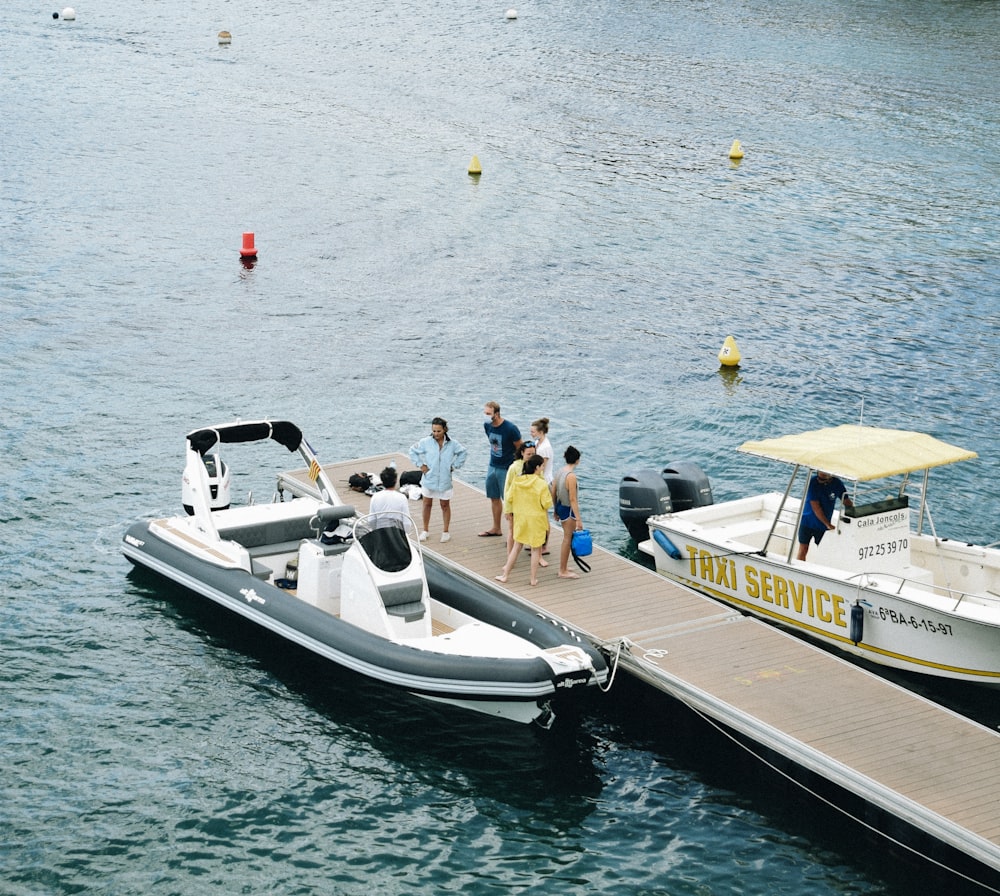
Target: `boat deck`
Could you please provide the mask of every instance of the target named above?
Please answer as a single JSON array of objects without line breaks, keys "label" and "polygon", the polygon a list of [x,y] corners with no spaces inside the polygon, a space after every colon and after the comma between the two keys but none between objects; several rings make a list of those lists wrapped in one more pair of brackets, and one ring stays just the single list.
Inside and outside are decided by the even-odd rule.
[{"label": "boat deck", "polygon": [[[993,888],[1000,883],[1000,735],[837,657],[669,581],[654,572],[595,545],[589,560],[593,570],[573,580],[556,577],[561,530],[552,530],[548,568],[539,571],[539,585],[529,586],[529,557],[525,553],[513,570],[505,588],[541,611],[565,621],[613,654],[621,644],[621,668],[719,723],[868,802],[990,870]],[[482,491],[456,480],[450,542],[440,543],[441,515],[435,503],[426,550],[491,582],[504,562],[505,538],[476,535],[490,526],[490,507]],[[366,513],[369,497],[347,489],[348,475],[358,471],[375,472],[394,459],[400,471],[412,467],[405,455],[391,454],[324,466],[347,501]],[[287,474],[309,487],[305,470]],[[411,515],[420,523],[420,503],[411,503]]]}]

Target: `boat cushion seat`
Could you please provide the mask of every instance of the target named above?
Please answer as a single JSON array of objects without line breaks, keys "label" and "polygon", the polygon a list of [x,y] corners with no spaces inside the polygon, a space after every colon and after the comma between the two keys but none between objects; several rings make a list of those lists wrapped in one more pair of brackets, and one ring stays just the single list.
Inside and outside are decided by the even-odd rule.
[{"label": "boat cushion seat", "polygon": [[273,570],[269,567],[254,559],[251,559],[251,571],[253,576],[264,581],[269,580]]},{"label": "boat cushion seat", "polygon": [[291,553],[297,553],[301,544],[301,540],[297,540],[275,544],[267,543],[252,547],[247,548],[249,555],[253,558],[265,556],[272,556]]},{"label": "boat cushion seat", "polygon": [[408,622],[416,621],[423,618],[425,610],[424,606],[422,602],[415,602],[400,604],[387,609],[387,613],[393,616],[401,617]]},{"label": "boat cushion seat", "polygon": [[410,618],[419,618],[423,613],[423,581],[419,578],[383,584],[379,588],[379,592],[387,611],[392,615]]},{"label": "boat cushion seat", "polygon": [[307,538],[314,538],[317,534],[310,524],[316,514],[311,513],[307,516],[287,519],[277,519],[248,525],[219,528],[219,535],[222,539],[235,541],[248,549],[290,542],[297,542]]}]

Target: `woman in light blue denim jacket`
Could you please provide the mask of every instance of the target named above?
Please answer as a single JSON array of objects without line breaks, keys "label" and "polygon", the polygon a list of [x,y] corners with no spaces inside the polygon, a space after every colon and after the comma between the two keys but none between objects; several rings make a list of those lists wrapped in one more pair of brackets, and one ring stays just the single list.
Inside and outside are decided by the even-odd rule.
[{"label": "woman in light blue denim jacket", "polygon": [[431,422],[431,434],[409,448],[409,458],[422,472],[420,489],[423,497],[423,521],[420,541],[427,541],[432,507],[435,497],[440,502],[443,520],[441,542],[448,542],[451,537],[449,531],[451,515],[450,502],[454,492],[451,472],[459,468],[465,463],[467,452],[462,445],[448,436],[447,422],[442,417],[435,417]]}]

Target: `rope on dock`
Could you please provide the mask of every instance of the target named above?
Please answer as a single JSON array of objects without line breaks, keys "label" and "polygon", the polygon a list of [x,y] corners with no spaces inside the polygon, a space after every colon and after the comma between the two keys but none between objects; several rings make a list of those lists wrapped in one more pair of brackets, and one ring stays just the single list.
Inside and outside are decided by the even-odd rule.
[{"label": "rope on dock", "polygon": [[623,648],[628,651],[633,645],[631,641],[626,637],[622,637],[614,641],[605,643],[599,646],[604,653],[610,653],[614,648],[614,655],[610,662],[611,673],[608,678],[605,687],[598,682],[598,686],[602,692],[607,693],[611,690],[618,668],[620,658]]}]

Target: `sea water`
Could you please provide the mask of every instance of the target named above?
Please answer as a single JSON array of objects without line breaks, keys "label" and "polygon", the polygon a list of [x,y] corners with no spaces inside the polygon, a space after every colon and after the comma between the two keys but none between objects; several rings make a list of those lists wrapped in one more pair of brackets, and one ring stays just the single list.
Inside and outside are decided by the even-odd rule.
[{"label": "sea water", "polygon": [[[298,421],[323,461],[406,449],[439,414],[470,452],[462,477],[480,486],[488,459],[481,406],[492,398],[521,429],[547,415],[556,452],[579,447],[583,517],[599,545],[635,556],[617,513],[617,483],[627,470],[689,459],[704,467],[718,500],[782,486],[785,472],[734,452],[743,440],[850,421],[923,430],[979,452],[979,459],[932,476],[934,523],[945,534],[986,543],[998,539],[997,277],[1000,7],[984,0],[527,3],[509,20],[504,5],[245,2],[78,3],[72,23],[35,4],[14,0],[0,6],[0,288],[3,480],[2,502],[0,891],[7,893],[337,893],[398,892],[707,894],[907,894],[922,881],[852,825],[781,783],[665,699],[625,682],[548,736],[419,702],[329,667],[161,582],[130,572],[118,542],[131,519],[178,510],[184,433],[207,423],[267,416]],[[932,696],[996,728],[996,702],[960,686],[918,685]],[[237,469],[234,487],[266,501],[274,484]],[[738,370],[720,370],[717,351],[732,334],[743,356]],[[257,262],[239,262],[242,232],[255,233]],[[481,517],[452,524],[477,530],[489,522],[485,498]],[[746,151],[738,165],[727,157],[734,138]]]}]

